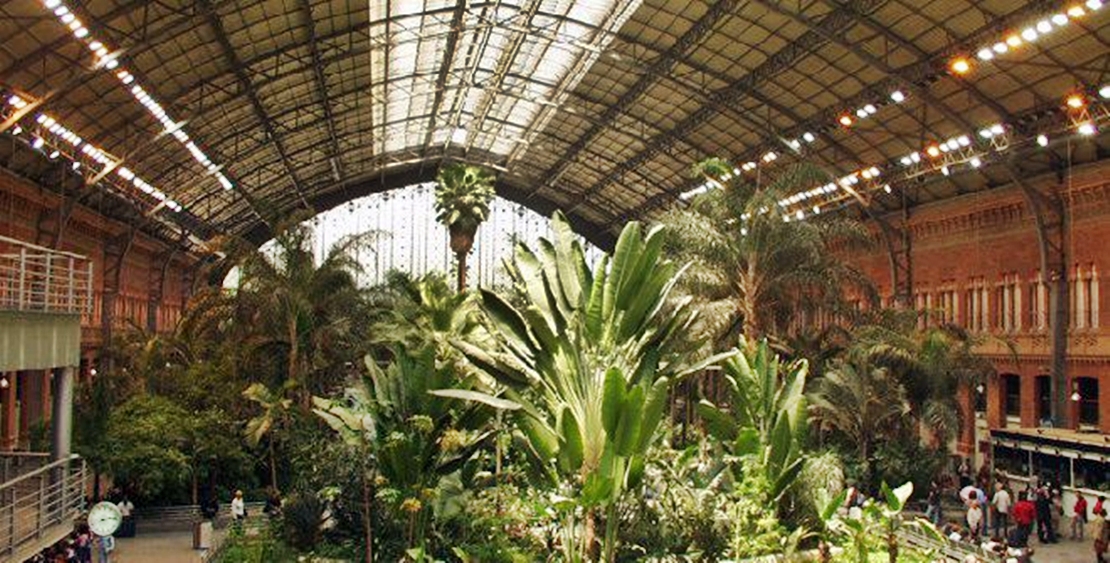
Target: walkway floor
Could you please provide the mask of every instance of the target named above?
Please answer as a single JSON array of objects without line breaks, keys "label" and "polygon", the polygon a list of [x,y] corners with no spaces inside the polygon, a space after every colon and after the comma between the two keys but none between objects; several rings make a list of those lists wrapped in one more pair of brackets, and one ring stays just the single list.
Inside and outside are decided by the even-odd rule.
[{"label": "walkway floor", "polygon": [[191,531],[166,531],[141,533],[132,538],[117,538],[117,549],[112,553],[111,563],[200,563],[203,551],[192,549],[193,536]]},{"label": "walkway floor", "polygon": [[1031,544],[1034,550],[1033,560],[1037,563],[1094,563],[1095,559],[1092,541],[1088,540],[1082,542],[1063,539],[1058,544],[1041,545],[1034,540]]}]

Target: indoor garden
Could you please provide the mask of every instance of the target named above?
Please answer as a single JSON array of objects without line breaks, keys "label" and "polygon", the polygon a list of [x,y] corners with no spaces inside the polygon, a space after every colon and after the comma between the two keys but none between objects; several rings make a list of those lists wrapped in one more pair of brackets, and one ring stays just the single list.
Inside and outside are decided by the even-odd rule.
[{"label": "indoor garden", "polygon": [[931,561],[908,537],[940,537],[920,516],[931,482],[945,471],[963,418],[954,389],[986,379],[991,367],[971,352],[976,343],[967,333],[940,323],[921,330],[913,313],[881,308],[869,283],[837,254],[871,241],[870,232],[842,214],[795,220],[781,211],[780,199],[821,176],[801,165],[760,186],[731,178],[721,161],[709,160],[696,171],[719,185],[651,224],[628,223],[610,253],[589,251],[560,212],[535,236],[510,242],[500,282],[468,279],[466,260],[491,211],[493,175],[463,164],[444,166],[428,201],[445,231],[438,254],[453,257],[447,271],[366,273],[366,259],[387,244],[379,227],[339,239],[324,253],[307,218],[294,215],[264,251],[229,240],[223,250],[239,269],[234,288],[212,287],[195,294],[172,334],[124,333],[112,343],[112,367],[78,392],[77,448],[93,467],[142,505],[226,503],[239,488],[248,500],[281,499],[248,533],[231,531],[220,557],[224,561],[327,560],[509,562],[544,561],[735,561],[770,555],[777,560],[866,561]]}]

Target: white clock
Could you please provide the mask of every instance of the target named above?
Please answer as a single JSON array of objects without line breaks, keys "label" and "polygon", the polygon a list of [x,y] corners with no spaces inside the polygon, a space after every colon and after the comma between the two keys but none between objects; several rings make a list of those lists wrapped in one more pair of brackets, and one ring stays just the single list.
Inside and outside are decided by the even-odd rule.
[{"label": "white clock", "polygon": [[88,524],[91,531],[99,536],[108,536],[113,534],[119,527],[122,521],[123,517],[119,508],[116,504],[105,501],[98,503],[91,508],[88,515]]}]

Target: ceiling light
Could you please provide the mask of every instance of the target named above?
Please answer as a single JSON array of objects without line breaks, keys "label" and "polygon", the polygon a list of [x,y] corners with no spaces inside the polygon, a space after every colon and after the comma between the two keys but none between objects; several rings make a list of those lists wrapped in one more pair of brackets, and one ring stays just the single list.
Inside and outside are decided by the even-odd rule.
[{"label": "ceiling light", "polygon": [[81,166],[81,163],[79,162],[73,162],[72,167],[73,170],[79,170]]},{"label": "ceiling light", "polygon": [[777,155],[773,151],[769,151],[762,157],[765,163],[766,162],[771,162],[777,159]]},{"label": "ceiling light", "polygon": [[988,48],[983,48],[976,54],[980,60],[987,61],[994,59],[994,53]]},{"label": "ceiling light", "polygon": [[1068,24],[1069,21],[1068,16],[1062,13],[1058,13],[1053,15],[1050,19],[1052,23],[1058,27],[1062,27]]},{"label": "ceiling light", "polygon": [[1081,6],[1076,5],[1071,7],[1067,10],[1067,15],[1071,18],[1075,19],[1084,16],[1086,12]]},{"label": "ceiling light", "polygon": [[1093,136],[1097,131],[1095,126],[1091,121],[1087,121],[1078,125],[1077,130],[1081,135],[1088,136]]},{"label": "ceiling light", "polygon": [[995,135],[1000,135],[1004,133],[1005,132],[1004,128],[1002,124],[996,124],[991,127],[991,132]]},{"label": "ceiling light", "polygon": [[992,50],[998,54],[1002,54],[1008,51],[1008,46],[1003,42],[998,42],[993,45]]},{"label": "ceiling light", "polygon": [[798,210],[795,214],[796,219],[800,220],[804,219],[805,216],[803,211],[802,210]]},{"label": "ceiling light", "polygon": [[1083,94],[1075,93],[1070,95],[1066,99],[1066,105],[1073,109],[1082,109],[1085,105],[1085,101],[1082,95]]},{"label": "ceiling light", "polygon": [[47,9],[54,9],[60,5],[60,0],[44,0],[44,4]]},{"label": "ceiling light", "polygon": [[68,8],[64,6],[59,6],[54,10],[54,14],[60,18],[70,13],[69,12]]},{"label": "ceiling light", "polygon": [[1006,37],[1005,41],[1008,46],[1016,48],[1022,44],[1022,38],[1017,34],[1012,34]]},{"label": "ceiling light", "polygon": [[920,154],[916,152],[912,153],[911,153],[910,157],[913,162],[915,163],[919,163],[921,159]]},{"label": "ceiling light", "polygon": [[805,132],[802,137],[807,143],[811,143],[815,141],[815,137],[812,133],[808,132]]},{"label": "ceiling light", "polygon": [[838,121],[842,126],[846,127],[850,127],[853,123],[853,121],[850,115],[844,114],[839,117]]},{"label": "ceiling light", "polygon": [[968,73],[971,69],[970,62],[965,58],[959,57],[950,62],[950,68],[956,75],[963,75]]},{"label": "ceiling light", "polygon": [[37,149],[41,149],[44,145],[44,140],[40,137],[36,137],[32,144],[33,148]]},{"label": "ceiling light", "polygon": [[957,140],[958,145],[964,147],[969,146],[971,142],[969,137],[966,135],[961,135]]},{"label": "ceiling light", "polygon": [[1040,21],[1036,25],[1036,30],[1041,34],[1046,34],[1052,31],[1052,25],[1049,20],[1045,19]]},{"label": "ceiling light", "polygon": [[941,167],[941,171],[944,176],[948,176],[950,175],[950,171],[949,167],[946,165]]},{"label": "ceiling light", "polygon": [[884,192],[889,194],[892,190],[891,186],[889,184],[885,184],[883,188]]},{"label": "ceiling light", "polygon": [[1110,98],[1110,85],[1104,85],[1099,89],[1099,93],[1100,97],[1105,98]]},{"label": "ceiling light", "polygon": [[1049,140],[1047,136],[1043,134],[1039,134],[1036,139],[1037,144],[1042,147],[1047,147]]},{"label": "ceiling light", "polygon": [[1024,29],[1021,33],[1021,37],[1026,41],[1030,42],[1035,41],[1038,37],[1038,33],[1036,29],[1031,27]]},{"label": "ceiling light", "polygon": [[871,114],[875,114],[877,111],[877,107],[872,104],[866,104],[863,109],[866,113]]},{"label": "ceiling light", "polygon": [[88,36],[88,30],[84,27],[80,27],[74,31],[75,38],[81,39]]},{"label": "ceiling light", "polygon": [[973,157],[970,161],[971,166],[975,168],[979,168],[982,164],[981,158],[977,157]]},{"label": "ceiling light", "polygon": [[890,99],[896,103],[901,103],[905,100],[905,96],[903,92],[898,89],[890,94]]},{"label": "ceiling light", "polygon": [[15,125],[12,130],[12,134],[15,135],[19,135],[21,134],[23,130],[21,126],[17,125]]},{"label": "ceiling light", "polygon": [[60,152],[56,150],[54,150],[49,154],[49,158],[53,160],[53,159],[57,159],[60,155]]},{"label": "ceiling light", "polygon": [[1087,0],[1086,5],[1091,11],[1096,11],[1102,8],[1103,4],[1101,0]]},{"label": "ceiling light", "polygon": [[980,136],[986,139],[991,139],[994,135],[990,129],[985,128],[979,131]]},{"label": "ceiling light", "polygon": [[67,13],[61,16],[60,19],[64,24],[69,24],[75,21],[76,17],[72,13],[68,13],[67,9]]},{"label": "ceiling light", "polygon": [[866,118],[868,114],[863,108],[861,108],[856,111],[857,118],[858,117],[862,119],[862,118]]},{"label": "ceiling light", "polygon": [[812,210],[814,214],[820,214],[821,211],[819,206],[815,205],[816,206],[813,206]]},{"label": "ceiling light", "polygon": [[905,156],[900,159],[900,161],[903,166],[909,166],[913,163],[912,162],[911,158],[909,156]]},{"label": "ceiling light", "polygon": [[940,155],[940,148],[936,145],[931,145],[926,149],[926,153],[931,157],[935,158]]}]

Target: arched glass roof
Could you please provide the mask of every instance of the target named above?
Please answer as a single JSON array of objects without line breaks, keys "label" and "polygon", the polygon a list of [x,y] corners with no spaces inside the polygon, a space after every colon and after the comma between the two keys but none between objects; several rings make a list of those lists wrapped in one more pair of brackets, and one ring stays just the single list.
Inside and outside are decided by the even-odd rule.
[{"label": "arched glass roof", "polygon": [[[561,207],[591,240],[605,245],[627,219],[649,217],[702,185],[689,178],[690,164],[708,155],[723,155],[755,179],[800,159],[817,162],[838,179],[788,203],[802,211],[857,201],[880,213],[998,186],[1071,163],[1100,160],[1107,151],[1098,127],[1107,114],[1100,96],[1110,44],[1110,11],[1098,0],[935,0],[816,0],[786,3],[772,0],[503,0],[491,2],[434,0],[261,0],[172,2],[148,0],[10,0],[0,5],[0,118],[11,144],[0,144],[0,166],[76,195],[93,179],[128,216],[170,238],[184,230],[197,241],[228,232],[264,241],[274,217],[299,208],[327,209],[361,195],[429,180],[444,160],[465,160],[498,170],[500,194],[544,212]],[[85,165],[69,176],[53,172],[53,150]],[[1086,105],[1070,109],[1063,101],[1072,91],[1086,94]]]}]

